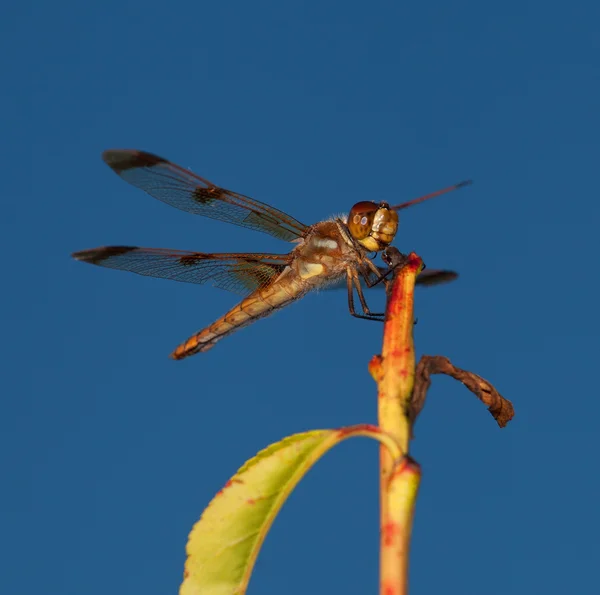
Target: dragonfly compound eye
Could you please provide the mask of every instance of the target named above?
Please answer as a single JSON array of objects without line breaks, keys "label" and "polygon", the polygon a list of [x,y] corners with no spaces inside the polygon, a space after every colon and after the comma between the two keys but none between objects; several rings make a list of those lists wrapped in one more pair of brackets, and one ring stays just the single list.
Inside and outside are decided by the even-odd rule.
[{"label": "dragonfly compound eye", "polygon": [[378,209],[378,205],[376,203],[368,201],[363,201],[355,204],[349,213],[347,226],[354,239],[359,240],[365,239],[370,235],[375,215]]},{"label": "dragonfly compound eye", "polygon": [[377,252],[384,249],[392,242],[398,227],[398,214],[385,203],[376,204],[376,203],[365,201],[354,205],[350,212],[347,225],[352,236],[364,247],[368,250]]}]

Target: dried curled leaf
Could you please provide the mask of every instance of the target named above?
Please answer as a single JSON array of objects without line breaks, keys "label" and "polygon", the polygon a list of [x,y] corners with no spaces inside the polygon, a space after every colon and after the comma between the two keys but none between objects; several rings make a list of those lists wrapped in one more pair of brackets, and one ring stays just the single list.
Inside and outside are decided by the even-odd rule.
[{"label": "dried curled leaf", "polygon": [[500,427],[505,427],[514,415],[514,409],[512,403],[501,395],[491,383],[474,373],[463,370],[453,365],[448,358],[441,356],[431,356],[423,355],[416,368],[415,384],[411,401],[409,414],[413,425],[424,405],[427,391],[431,383],[431,374],[446,374],[461,382],[484,403]]}]

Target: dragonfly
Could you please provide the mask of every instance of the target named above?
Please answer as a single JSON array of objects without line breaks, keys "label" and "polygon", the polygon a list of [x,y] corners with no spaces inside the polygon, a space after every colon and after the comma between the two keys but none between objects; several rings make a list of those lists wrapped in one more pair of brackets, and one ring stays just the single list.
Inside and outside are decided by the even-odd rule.
[{"label": "dragonfly", "polygon": [[[240,329],[289,305],[313,290],[346,287],[349,311],[354,317],[372,320],[384,320],[384,314],[370,311],[361,284],[371,287],[385,285],[386,268],[375,265],[373,258],[391,245],[400,223],[397,211],[470,184],[468,180],[395,206],[390,206],[387,202],[359,201],[351,209],[348,215],[335,217],[308,226],[272,206],[216,185],[188,170],[152,153],[128,149],[109,149],[102,154],[103,161],[124,180],[155,198],[178,209],[265,233],[297,245],[286,254],[262,253],[210,253],[131,246],[105,246],[72,253],[76,260],[104,267],[124,270],[143,275],[197,284],[210,283],[217,287],[244,295],[244,299],[210,325],[191,336],[174,350],[170,357],[176,360],[210,350],[216,343]],[[417,284],[427,286],[452,280],[458,276],[454,271],[425,269],[417,279]],[[354,299],[355,291],[359,299],[361,309],[357,312]]]}]

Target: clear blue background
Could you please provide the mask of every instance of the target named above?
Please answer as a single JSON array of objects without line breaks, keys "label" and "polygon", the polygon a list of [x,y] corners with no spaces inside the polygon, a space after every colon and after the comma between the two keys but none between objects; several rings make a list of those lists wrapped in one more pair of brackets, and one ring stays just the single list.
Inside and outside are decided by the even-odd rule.
[{"label": "clear blue background", "polygon": [[[269,202],[307,223],[347,210],[359,199],[402,201],[471,176],[475,186],[404,212],[396,244],[405,251],[416,250],[429,265],[459,269],[459,282],[418,293],[416,342],[419,353],[442,354],[489,379],[516,405],[516,420],[502,431],[476,399],[452,379],[436,377],[417,430],[413,453],[425,469],[416,518],[411,564],[412,594],[452,591],[463,594],[597,593],[599,513],[598,444],[598,260],[600,121],[600,4],[580,1],[424,2],[133,1],[4,3],[0,15],[1,240],[3,248],[0,449],[2,459],[0,591],[6,595],[140,593],[146,595],[176,593],[181,579],[187,533],[213,495],[244,460],[269,443],[295,431],[376,421],[376,395],[366,364],[381,346],[381,326],[349,317],[343,291],[314,295],[224,341],[209,353],[176,363],[166,356],[181,341],[235,304],[236,296],[213,288],[167,282],[88,266],[69,259],[72,251],[110,243],[212,251],[286,251],[288,246],[272,238],[173,210],[123,183],[100,161],[100,151],[112,147],[142,148],[162,155],[224,186]],[[376,593],[378,571],[377,446],[359,439],[344,444],[321,461],[292,496],[267,539],[249,589],[249,594]]]}]

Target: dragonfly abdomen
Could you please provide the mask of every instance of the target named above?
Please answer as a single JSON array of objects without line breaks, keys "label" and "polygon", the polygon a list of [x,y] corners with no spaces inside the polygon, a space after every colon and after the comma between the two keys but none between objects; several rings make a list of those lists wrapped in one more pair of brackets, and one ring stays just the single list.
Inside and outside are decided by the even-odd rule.
[{"label": "dragonfly abdomen", "polygon": [[213,347],[217,342],[236,331],[247,326],[257,320],[266,317],[301,297],[309,289],[294,275],[290,275],[286,278],[282,278],[271,285],[255,291],[208,327],[200,331],[179,346],[170,356],[174,359],[179,360],[194,354],[207,351]]}]

